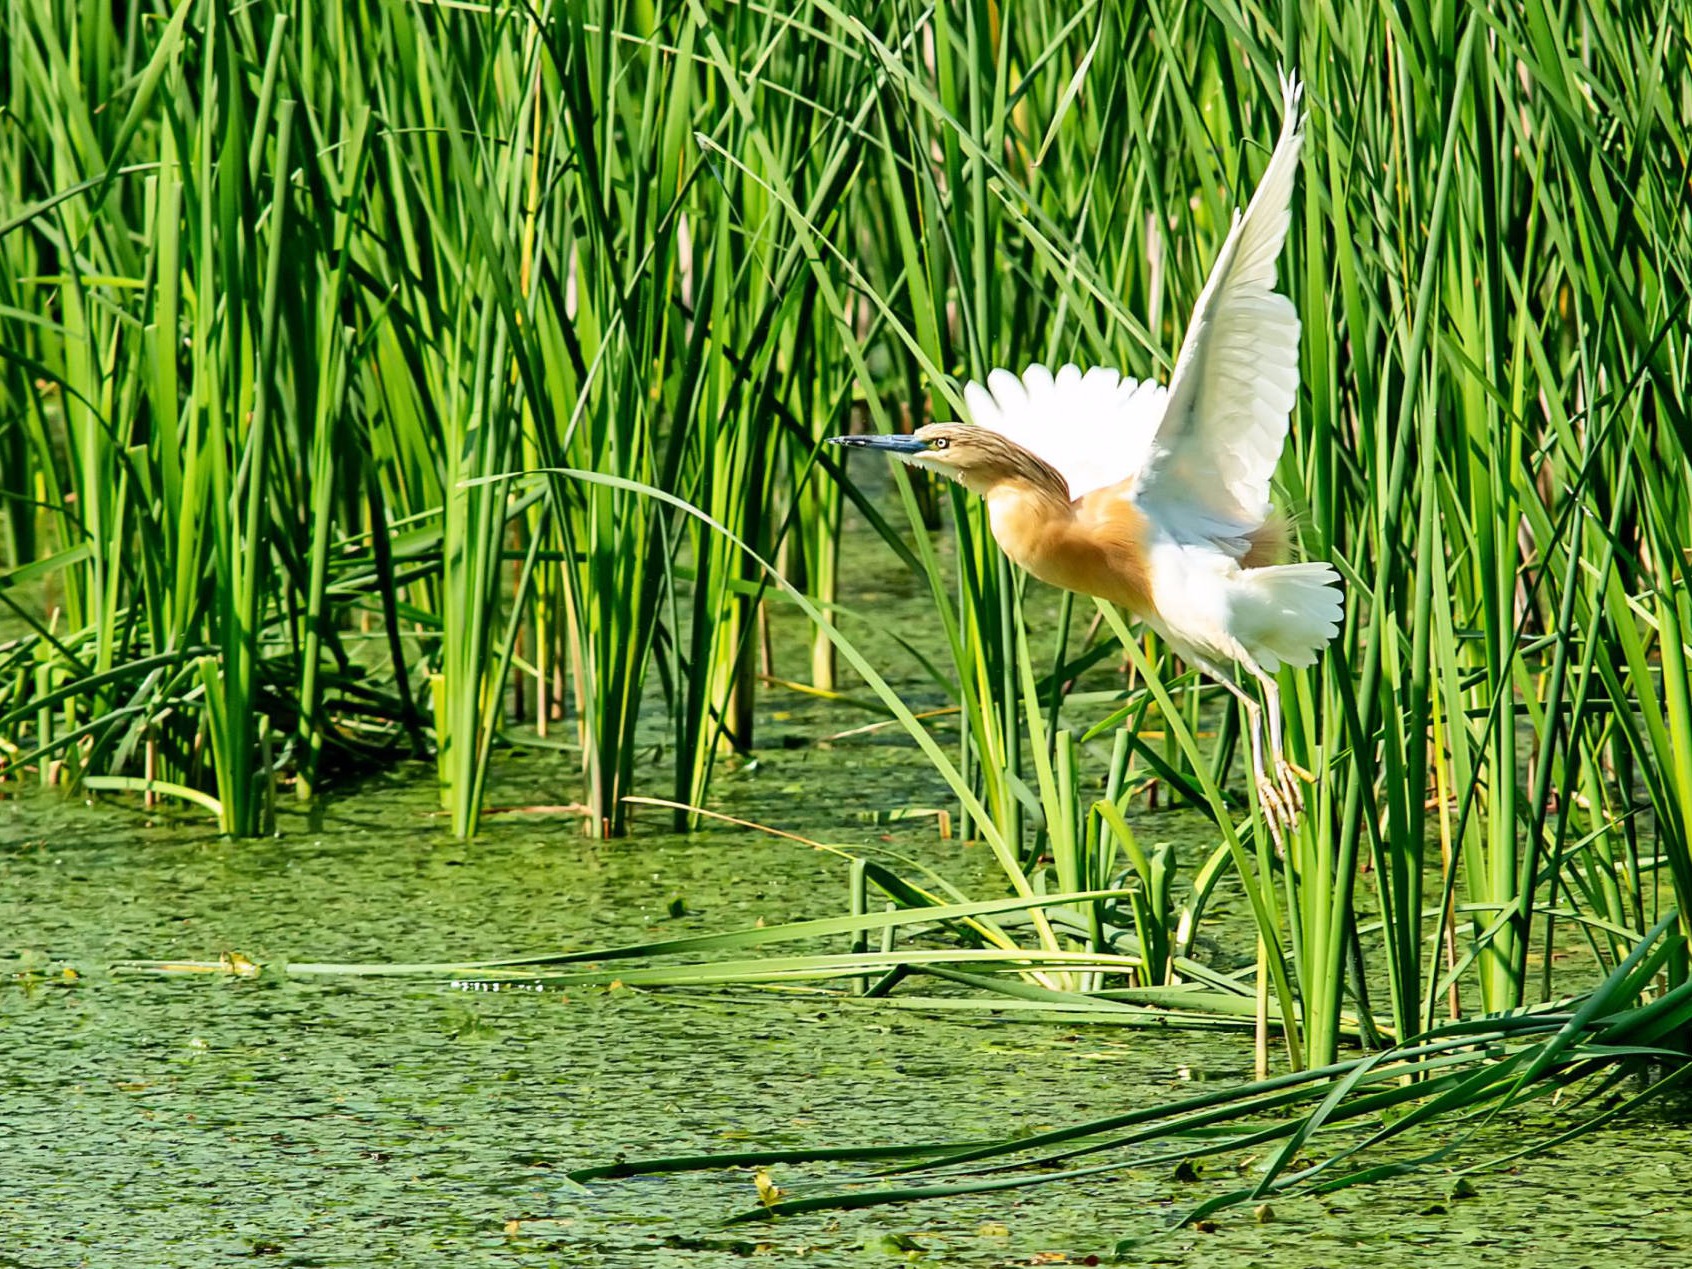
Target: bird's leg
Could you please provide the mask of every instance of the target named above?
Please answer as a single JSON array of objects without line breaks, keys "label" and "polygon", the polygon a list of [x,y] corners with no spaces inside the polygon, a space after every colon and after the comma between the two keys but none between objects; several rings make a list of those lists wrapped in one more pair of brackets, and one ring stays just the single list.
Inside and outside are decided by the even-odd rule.
[{"label": "bird's leg", "polygon": [[[1212,664],[1194,659],[1194,664],[1222,685],[1239,700],[1247,715],[1255,785],[1261,809],[1278,853],[1282,850],[1282,826],[1291,827],[1297,815],[1275,780],[1270,779],[1264,766],[1262,736],[1262,706],[1229,675]],[[1261,674],[1253,666],[1247,666],[1256,674]]]},{"label": "bird's leg", "polygon": [[1270,755],[1275,774],[1275,781],[1285,801],[1296,814],[1305,810],[1301,782],[1314,782],[1313,774],[1298,767],[1285,757],[1282,740],[1283,721],[1281,711],[1278,685],[1274,678],[1259,672],[1258,677],[1265,696],[1265,708],[1268,714],[1270,742]]}]

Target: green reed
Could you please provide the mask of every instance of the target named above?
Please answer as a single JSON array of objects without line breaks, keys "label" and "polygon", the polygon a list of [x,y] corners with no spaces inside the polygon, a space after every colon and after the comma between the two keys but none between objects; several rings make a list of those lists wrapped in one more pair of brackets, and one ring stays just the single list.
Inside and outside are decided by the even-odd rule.
[{"label": "green reed", "polygon": [[[1449,1014],[1510,1010],[1563,992],[1551,962],[1576,940],[1609,972],[1672,904],[1692,912],[1692,698],[1687,687],[1689,265],[1686,6],[1455,6],[865,4],[505,6],[131,4],[108,12],[49,0],[5,0],[10,96],[0,127],[0,597],[20,635],[0,646],[0,755],[44,780],[197,799],[232,833],[262,832],[279,781],[308,794],[370,764],[432,750],[454,832],[475,831],[492,754],[504,742],[561,746],[578,766],[589,831],[622,833],[631,792],[704,807],[723,753],[753,747],[756,695],[777,557],[817,618],[803,658],[818,689],[873,675],[826,617],[850,604],[854,561],[839,539],[849,503],[934,598],[920,649],[960,714],[953,755],[884,694],[1019,894],[1110,889],[1126,874],[1131,901],[1029,919],[1044,953],[1106,947],[1131,922],[1137,984],[1191,986],[1193,941],[1217,886],[1241,886],[1260,938],[1261,1031],[1279,1030],[1293,1064],[1329,1064],[1346,1036],[1405,1041]],[[1335,559],[1348,583],[1347,628],[1316,670],[1283,675],[1290,756],[1318,774],[1304,823],[1280,852],[1255,828],[1231,704],[1109,613],[1070,600],[1052,630],[994,545],[977,501],[895,470],[893,505],[875,506],[821,439],[853,426],[888,431],[960,414],[962,384],[996,366],[1071,360],[1166,378],[1198,290],[1278,127],[1277,64],[1305,75],[1310,125],[1281,282],[1303,317],[1302,392],[1277,484],[1300,554]],[[1205,857],[1176,862],[1139,798],[1148,788],[1214,823]],[[1670,943],[1664,981],[1686,978],[1684,946]]]}]

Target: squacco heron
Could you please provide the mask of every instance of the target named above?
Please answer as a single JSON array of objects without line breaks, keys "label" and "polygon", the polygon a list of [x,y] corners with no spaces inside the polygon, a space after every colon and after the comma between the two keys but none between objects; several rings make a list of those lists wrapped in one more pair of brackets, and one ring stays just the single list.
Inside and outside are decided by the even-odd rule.
[{"label": "squacco heron", "polygon": [[[1014,562],[1043,581],[1125,607],[1189,664],[1218,682],[1239,700],[1248,718],[1253,769],[1260,807],[1277,842],[1303,809],[1302,772],[1285,758],[1276,672],[1283,666],[1308,667],[1337,633],[1344,612],[1338,574],[1329,562],[1272,563],[1283,535],[1270,505],[1270,481],[1285,441],[1299,383],[1299,319],[1290,299],[1274,290],[1303,133],[1298,81],[1282,77],[1284,124],[1267,168],[1245,212],[1238,212],[1195,307],[1169,385],[1126,378],[1115,369],[1032,366],[1020,377],[1001,369],[963,391],[973,424],[934,423],[907,435],[837,437],[835,443],[883,450],[912,465],[946,474],[986,498],[993,537]],[[1245,689],[1229,665],[1258,682],[1262,704]],[[1268,713],[1269,769],[1263,753],[1263,714]]]}]

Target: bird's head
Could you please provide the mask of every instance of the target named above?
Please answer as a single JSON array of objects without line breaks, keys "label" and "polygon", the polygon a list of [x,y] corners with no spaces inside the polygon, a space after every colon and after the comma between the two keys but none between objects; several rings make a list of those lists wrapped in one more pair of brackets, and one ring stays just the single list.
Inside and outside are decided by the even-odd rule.
[{"label": "bird's head", "polygon": [[945,474],[978,493],[986,493],[1002,482],[1020,478],[1050,483],[1054,478],[1061,489],[1063,481],[1044,462],[990,429],[962,423],[933,423],[906,435],[850,435],[831,438],[836,445],[882,450],[908,464]]}]

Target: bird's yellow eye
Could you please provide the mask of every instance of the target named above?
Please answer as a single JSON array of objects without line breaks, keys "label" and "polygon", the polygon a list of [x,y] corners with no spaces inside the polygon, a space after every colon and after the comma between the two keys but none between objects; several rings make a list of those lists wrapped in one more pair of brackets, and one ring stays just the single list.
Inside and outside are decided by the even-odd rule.
[{"label": "bird's yellow eye", "polygon": [[949,440],[943,437],[937,438],[931,442],[931,448],[937,450],[943,450],[949,447]]}]

